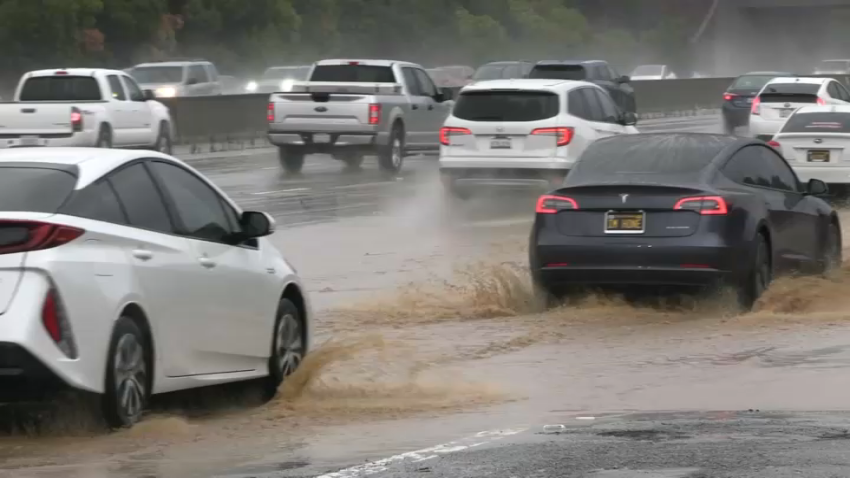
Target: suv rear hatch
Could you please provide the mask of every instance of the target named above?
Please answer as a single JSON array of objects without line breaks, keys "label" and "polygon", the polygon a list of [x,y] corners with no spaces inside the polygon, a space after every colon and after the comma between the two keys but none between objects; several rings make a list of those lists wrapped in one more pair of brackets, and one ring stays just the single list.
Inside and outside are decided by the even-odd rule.
[{"label": "suv rear hatch", "polygon": [[[74,125],[72,121],[72,113],[75,108],[74,103],[98,101],[102,100],[99,84],[95,78],[88,76],[53,75],[32,77],[25,80],[18,95],[18,102],[0,105],[0,139],[32,135],[44,137],[71,135],[74,131]],[[82,121],[82,116],[78,116],[78,121]]]},{"label": "suv rear hatch", "polygon": [[822,85],[809,83],[775,83],[767,86],[758,97],[753,107],[765,120],[783,120],[787,118],[798,108],[819,102],[818,93]]},{"label": "suv rear hatch", "polygon": [[55,169],[45,165],[6,165],[0,162],[0,315],[5,313],[13,299],[24,269],[27,250],[32,249],[34,244],[41,244],[49,237],[42,237],[48,229],[40,226],[40,221],[53,215],[73,191],[77,178],[67,170]]}]

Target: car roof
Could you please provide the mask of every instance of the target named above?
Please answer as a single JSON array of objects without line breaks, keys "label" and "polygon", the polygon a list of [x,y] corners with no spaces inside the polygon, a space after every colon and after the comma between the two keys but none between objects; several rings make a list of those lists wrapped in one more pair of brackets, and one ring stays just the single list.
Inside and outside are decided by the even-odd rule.
[{"label": "car roof", "polygon": [[507,79],[485,80],[475,82],[462,88],[461,92],[481,90],[537,90],[560,91],[568,91],[583,86],[598,87],[592,83],[584,81],[552,79],[536,79],[519,78],[515,79]]},{"label": "car roof", "polygon": [[45,69],[32,71],[27,74],[28,78],[32,77],[55,76],[57,72],[61,71],[70,76],[93,76],[97,73],[121,75],[125,75],[126,72],[119,70],[106,69],[88,68],[73,68],[69,69],[61,68],[55,69]]},{"label": "car roof", "polygon": [[744,76],[755,76],[776,75],[780,75],[786,77],[795,77],[794,73],[785,71],[752,71],[739,75],[739,77]]},{"label": "car roof", "polygon": [[817,113],[839,113],[850,114],[850,105],[807,105],[797,109],[794,114]]},{"label": "car roof", "polygon": [[822,62],[850,62],[850,59],[824,59],[826,60],[822,60]]},{"label": "car roof", "polygon": [[530,60],[499,60],[501,61],[496,61],[488,62],[478,67],[480,68],[481,66],[496,65],[508,65],[520,63],[534,63],[534,61]]},{"label": "car roof", "polygon": [[354,58],[352,59],[326,59],[318,61],[314,64],[323,66],[332,65],[347,65],[353,62],[367,66],[379,66],[390,67],[394,65],[420,67],[420,65],[411,62],[382,59],[358,59]]},{"label": "car roof", "polygon": [[538,65],[574,65],[597,64],[607,64],[607,62],[603,60],[543,60],[536,63]]},{"label": "car roof", "polygon": [[182,67],[191,65],[196,64],[210,64],[210,61],[204,61],[201,60],[197,61],[173,61],[151,62],[144,63],[138,64],[131,68],[152,67],[162,66],[167,67]]},{"label": "car roof", "polygon": [[77,167],[79,174],[77,185],[78,189],[82,188],[122,165],[140,158],[153,158],[162,159],[183,164],[182,161],[159,152],[143,150],[92,148],[74,147],[33,147],[31,148],[12,148],[0,150],[0,167],[4,163],[31,163],[58,164]]},{"label": "car roof", "polygon": [[812,84],[822,84],[834,80],[831,78],[805,77],[776,77],[768,81],[768,82],[765,86],[777,83],[789,83]]}]

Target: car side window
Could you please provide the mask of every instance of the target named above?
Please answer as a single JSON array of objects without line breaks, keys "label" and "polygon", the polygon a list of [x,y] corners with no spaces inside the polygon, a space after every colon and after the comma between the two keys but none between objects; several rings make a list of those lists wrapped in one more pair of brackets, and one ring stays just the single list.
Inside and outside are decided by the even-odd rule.
[{"label": "car side window", "polygon": [[601,90],[593,88],[595,89],[591,89],[594,93],[601,106],[604,122],[613,123],[617,123],[620,116],[619,109],[607,93]]},{"label": "car side window", "polygon": [[179,233],[197,239],[215,242],[226,243],[227,239],[235,230],[225,212],[220,195],[194,174],[180,167],[159,161],[153,161],[152,165],[173,203],[181,223]]},{"label": "car side window", "polygon": [[596,122],[604,122],[604,114],[602,110],[602,107],[593,88],[583,88],[578,90],[583,97],[587,106],[587,116],[585,119]]},{"label": "car side window", "polygon": [[532,63],[523,63],[520,65],[521,73],[521,78],[527,78],[531,72],[532,68],[533,70],[534,64]]},{"label": "car side window", "polygon": [[171,220],[162,197],[147,168],[141,163],[137,163],[109,175],[108,180],[117,196],[126,214],[129,225],[158,232],[169,233],[174,232]]},{"label": "car side window", "polygon": [[621,75],[617,72],[617,70],[610,65],[608,65],[608,69],[609,73],[610,74],[612,79],[615,79],[620,78]]},{"label": "car side window", "polygon": [[135,80],[128,76],[123,76],[122,78],[127,88],[131,101],[144,101],[144,95],[141,89],[135,81]]},{"label": "car side window", "polygon": [[118,76],[116,75],[109,75],[107,78],[110,88],[113,99],[121,101],[126,101],[127,97],[123,86]]},{"label": "car side window", "polygon": [[800,192],[799,180],[794,172],[783,158],[769,147],[757,147],[758,148],[765,164],[770,168],[765,171],[769,173],[770,186],[775,189],[779,189],[791,192]]},{"label": "car side window", "polygon": [[188,79],[196,79],[199,84],[210,82],[208,76],[206,69],[201,65],[191,65],[189,68],[189,72]]},{"label": "car side window", "polygon": [[404,80],[408,88],[410,95],[415,96],[424,96],[421,88],[414,72],[413,68],[408,67],[404,67],[402,70]]},{"label": "car side window", "polygon": [[103,179],[75,192],[59,213],[116,224],[126,225],[128,222],[118,198],[109,181]]},{"label": "car side window", "polygon": [[838,93],[838,99],[845,101],[850,102],[850,92],[848,92],[846,88],[839,82],[835,82],[836,89]]},{"label": "car side window", "polygon": [[424,96],[428,96],[433,98],[437,93],[437,89],[433,82],[426,72],[419,69],[414,69],[414,73],[416,76],[419,82],[421,90]]},{"label": "car side window", "polygon": [[723,174],[735,182],[751,186],[772,188],[771,180],[768,172],[772,169],[767,163],[758,146],[748,146],[735,153],[722,169]]},{"label": "car side window", "polygon": [[502,74],[504,79],[522,78],[520,68],[518,64],[511,64],[504,69]]},{"label": "car side window", "polygon": [[207,64],[206,67],[210,81],[215,82],[219,80],[218,74],[217,70],[214,65],[210,64]]},{"label": "car side window", "polygon": [[613,80],[607,65],[601,64],[603,65],[597,65],[596,69],[597,73],[599,79],[609,81]]},{"label": "car side window", "polygon": [[841,99],[840,97],[840,93],[837,88],[837,84],[834,82],[830,82],[827,88],[827,92],[830,96],[831,97],[835,99]]},{"label": "car side window", "polygon": [[570,115],[583,119],[589,119],[590,116],[589,109],[584,96],[581,92],[581,89],[570,91],[567,98],[568,104],[568,111]]}]

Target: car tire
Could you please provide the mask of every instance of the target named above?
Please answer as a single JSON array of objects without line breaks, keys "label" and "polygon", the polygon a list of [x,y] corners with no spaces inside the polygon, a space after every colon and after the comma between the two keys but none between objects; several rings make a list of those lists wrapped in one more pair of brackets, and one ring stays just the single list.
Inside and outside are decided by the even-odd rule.
[{"label": "car tire", "polygon": [[756,302],[767,289],[772,279],[772,271],[771,254],[769,245],[764,234],[759,233],[756,238],[752,261],[739,287],[739,298],[740,304],[743,310],[747,311],[752,309]]},{"label": "car tire", "polygon": [[154,149],[157,151],[166,154],[171,155],[173,148],[171,135],[170,130],[168,123],[163,121],[160,125],[156,143],[155,142]]},{"label": "car tire", "polygon": [[105,391],[101,398],[102,414],[108,426],[114,429],[128,428],[140,421],[150,396],[152,380],[152,363],[149,342],[136,323],[128,317],[121,317],[115,324],[109,349],[105,379]]},{"label": "car tire", "polygon": [[112,132],[111,127],[107,124],[103,124],[100,128],[96,144],[96,148],[105,148],[109,149],[112,148],[113,144]]},{"label": "car tire", "polygon": [[831,222],[828,228],[826,237],[826,241],[823,246],[823,254],[821,258],[821,273],[826,274],[838,270],[841,266],[843,261],[842,246],[842,242],[840,230],[837,224]]},{"label": "car tire", "polygon": [[284,298],[279,301],[272,338],[271,351],[268,365],[269,369],[269,374],[262,384],[263,398],[267,401],[272,399],[287,376],[294,372],[302,362],[305,354],[304,327],[304,319],[300,311],[291,300]]},{"label": "car tire", "polygon": [[284,171],[289,174],[297,174],[302,171],[305,159],[305,155],[303,152],[291,149],[283,148],[279,148],[278,153],[280,163]]},{"label": "car tire", "polygon": [[388,173],[397,173],[401,170],[404,158],[405,142],[405,132],[403,126],[399,123],[395,123],[391,131],[388,145],[381,147],[378,156],[378,161],[380,169]]}]

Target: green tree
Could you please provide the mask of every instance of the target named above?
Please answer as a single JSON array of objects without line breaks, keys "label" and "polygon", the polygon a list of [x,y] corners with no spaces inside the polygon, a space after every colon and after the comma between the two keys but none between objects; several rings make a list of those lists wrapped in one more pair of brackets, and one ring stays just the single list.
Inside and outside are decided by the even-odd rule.
[{"label": "green tree", "polygon": [[103,33],[106,47],[116,64],[123,65],[129,65],[141,56],[150,56],[150,48],[156,39],[156,34],[160,30],[163,20],[163,15],[167,12],[166,3],[162,0],[101,0],[103,5],[102,9],[96,17],[96,23],[99,29]]}]

